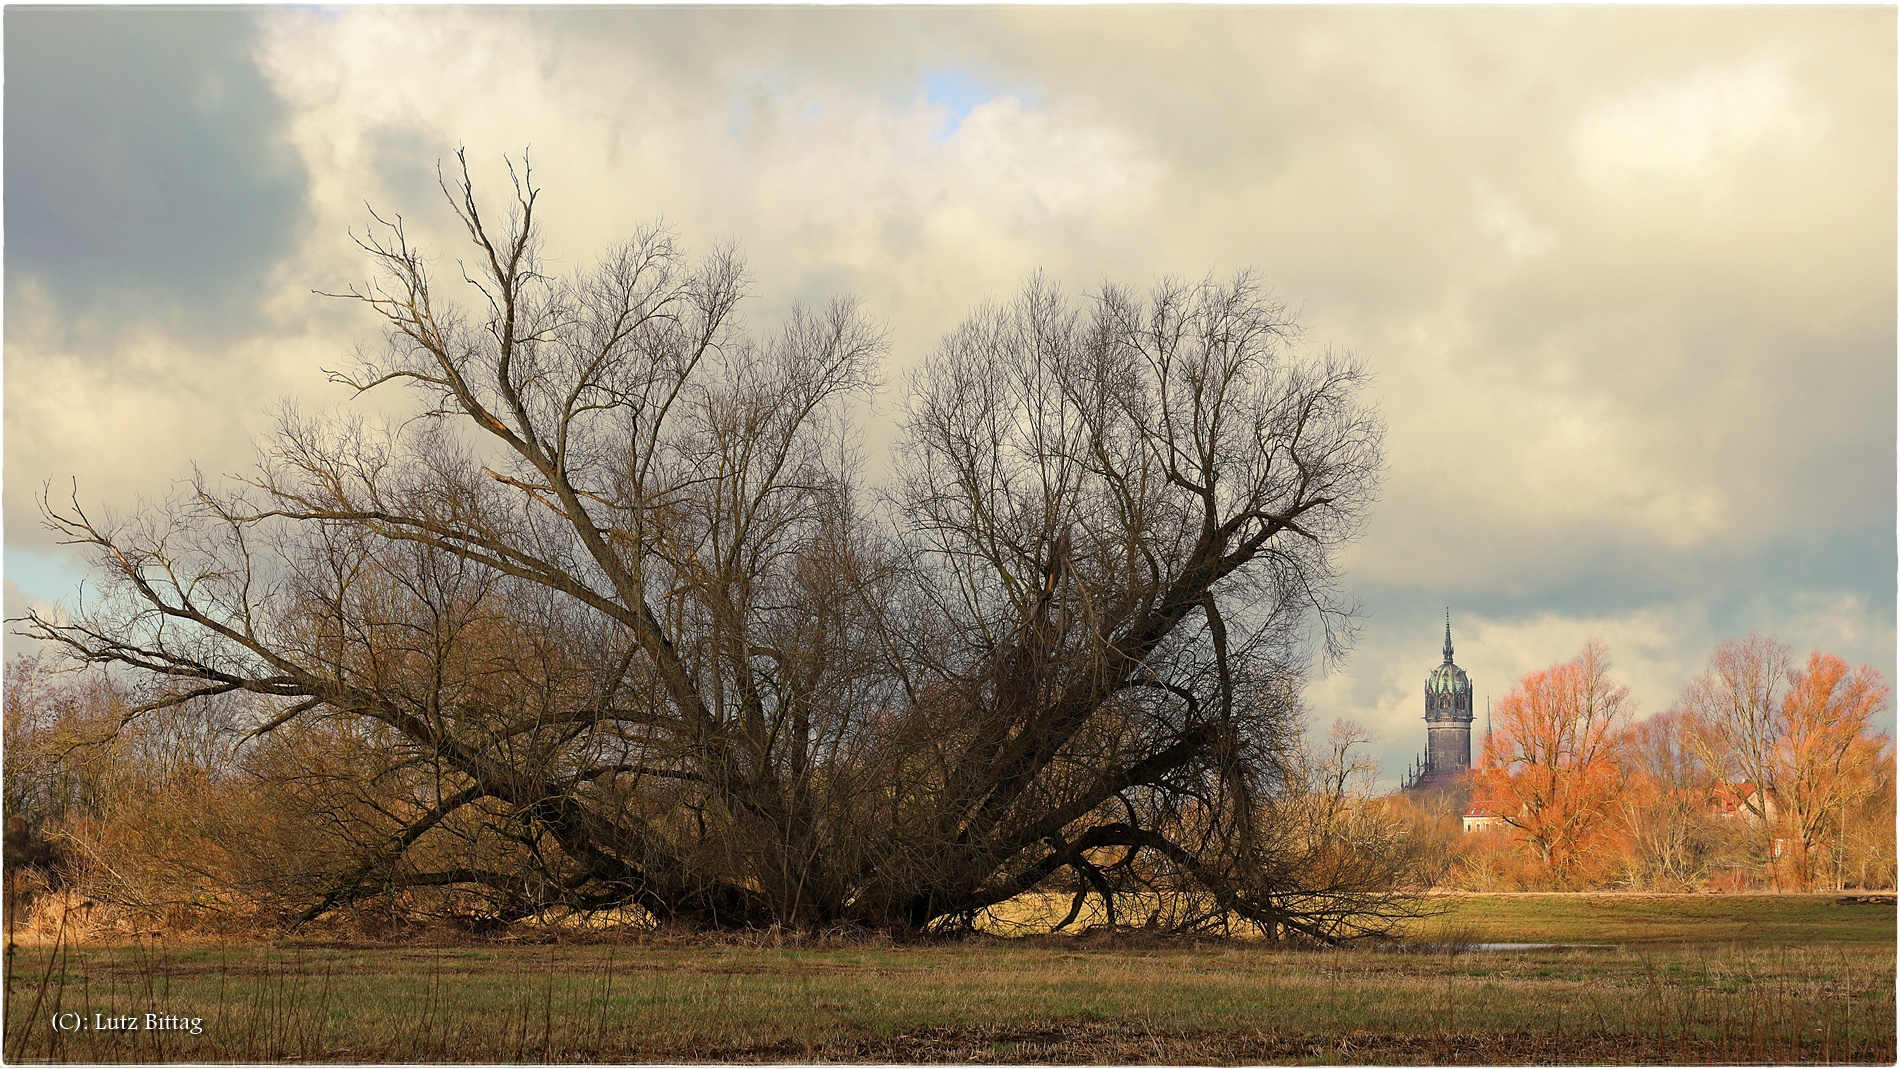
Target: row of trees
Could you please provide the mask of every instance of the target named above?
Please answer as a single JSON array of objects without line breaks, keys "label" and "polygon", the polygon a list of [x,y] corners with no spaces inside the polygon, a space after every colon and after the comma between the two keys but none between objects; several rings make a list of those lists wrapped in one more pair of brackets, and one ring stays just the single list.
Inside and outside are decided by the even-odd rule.
[{"label": "row of trees", "polygon": [[1610,885],[1663,887],[1763,885],[1789,889],[1894,885],[1894,751],[1888,736],[1873,729],[1873,717],[1887,707],[1888,685],[1872,667],[1851,668],[1835,655],[1816,651],[1801,665],[1777,638],[1753,635],[1724,643],[1670,709],[1632,724],[1629,689],[1612,679],[1606,647],[1594,640],[1572,661],[1529,673],[1499,705],[1469,792],[1475,810],[1502,821],[1509,833],[1460,842],[1462,880],[1540,886]]},{"label": "row of trees", "polygon": [[396,425],[286,411],[255,476],[228,486],[202,479],[163,507],[120,518],[49,506],[48,524],[97,563],[102,593],[68,617],[29,616],[22,630],[82,663],[122,672],[122,723],[175,725],[208,716],[250,741],[205,775],[205,791],[236,791],[263,829],[220,839],[242,886],[206,888],[285,910],[292,924],[346,910],[451,911],[500,923],[556,909],[700,927],[955,929],[1031,891],[1072,890],[1110,920],[1195,928],[1240,922],[1325,940],[1382,930],[1409,908],[1399,892],[1412,855],[1398,827],[1366,825],[1301,741],[1301,668],[1316,646],[1338,649],[1352,608],[1340,591],[1334,551],[1356,534],[1377,489],[1382,424],[1359,398],[1366,372],[1352,359],[1296,352],[1297,324],[1247,276],[1072,298],[1044,281],[970,316],[904,384],[893,483],[864,482],[851,414],[876,383],[884,335],[850,299],[793,311],[777,335],[753,337],[739,313],[749,282],[731,249],[692,259],[660,228],[615,247],[592,269],[558,278],[539,252],[538,196],[524,163],[500,223],[476,197],[466,167],[443,189],[469,242],[452,297],[397,219],[362,239],[378,277],[347,295],[382,319],[387,341],[336,380],[360,391],[407,385],[416,407]]}]

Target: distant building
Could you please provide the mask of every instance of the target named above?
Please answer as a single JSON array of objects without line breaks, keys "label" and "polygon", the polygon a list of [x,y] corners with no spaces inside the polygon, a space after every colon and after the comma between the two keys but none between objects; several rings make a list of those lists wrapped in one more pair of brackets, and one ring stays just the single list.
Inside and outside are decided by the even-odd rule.
[{"label": "distant building", "polygon": [[1461,785],[1462,778],[1471,766],[1471,726],[1474,719],[1472,684],[1466,672],[1456,665],[1447,609],[1442,663],[1432,670],[1425,683],[1425,720],[1427,724],[1426,751],[1402,783],[1405,790],[1428,790]]},{"label": "distant building", "polygon": [[1770,821],[1777,819],[1779,812],[1772,795],[1764,793],[1753,783],[1723,783],[1715,784],[1711,791],[1708,804],[1710,813],[1718,818],[1732,820],[1739,816],[1750,825],[1760,825],[1764,816]]},{"label": "distant building", "polygon": [[[1738,818],[1751,827],[1761,827],[1764,822],[1772,824],[1779,820],[1780,812],[1773,795],[1752,783],[1744,782],[1735,783],[1719,782],[1711,790],[1708,797],[1708,812],[1721,820],[1734,820]],[[1794,840],[1786,837],[1772,837],[1772,857],[1780,858],[1793,850]]]},{"label": "distant building", "polygon": [[1508,827],[1507,821],[1501,816],[1491,810],[1484,802],[1474,802],[1467,810],[1463,818],[1463,832],[1471,833]]}]

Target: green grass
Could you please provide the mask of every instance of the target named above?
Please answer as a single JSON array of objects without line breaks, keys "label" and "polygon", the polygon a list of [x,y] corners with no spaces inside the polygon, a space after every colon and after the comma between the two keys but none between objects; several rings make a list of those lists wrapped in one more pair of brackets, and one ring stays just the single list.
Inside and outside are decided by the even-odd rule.
[{"label": "green grass", "polygon": [[1896,938],[1894,906],[1838,905],[1833,895],[1683,895],[1495,894],[1434,896],[1431,901],[1447,910],[1442,917],[1418,926],[1421,934],[1439,926],[1469,928],[1487,942],[1554,942],[1640,944],[1685,943],[1740,943],[1758,946],[1781,944],[1857,944],[1895,946]]},{"label": "green grass", "polygon": [[[1487,919],[1486,941],[1619,941],[1621,948],[1456,954],[1290,950],[1255,942],[1190,943],[1152,939],[990,939],[912,946],[768,947],[633,941],[618,945],[365,947],[336,945],[20,948],[7,1005],[6,1057],[11,1061],[350,1061],[813,1060],[1170,1063],[1303,1062],[1497,1062],[1892,1061],[1894,1057],[1894,908],[1833,906],[1821,900],[1729,900],[1752,924],[1737,941],[1699,899],[1673,902],[1608,898],[1608,913],[1574,895],[1460,899],[1440,924]],[[202,1032],[54,1032],[46,1026],[54,1012],[202,1017]],[[1795,944],[1783,936],[1804,926],[1815,936]]]}]

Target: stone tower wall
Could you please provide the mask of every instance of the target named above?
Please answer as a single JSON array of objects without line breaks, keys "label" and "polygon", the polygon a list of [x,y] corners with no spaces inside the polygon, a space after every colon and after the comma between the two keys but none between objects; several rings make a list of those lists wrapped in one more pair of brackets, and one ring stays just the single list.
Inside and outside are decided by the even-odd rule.
[{"label": "stone tower wall", "polygon": [[1457,774],[1466,771],[1471,766],[1471,738],[1470,721],[1431,722],[1428,727],[1426,774]]}]

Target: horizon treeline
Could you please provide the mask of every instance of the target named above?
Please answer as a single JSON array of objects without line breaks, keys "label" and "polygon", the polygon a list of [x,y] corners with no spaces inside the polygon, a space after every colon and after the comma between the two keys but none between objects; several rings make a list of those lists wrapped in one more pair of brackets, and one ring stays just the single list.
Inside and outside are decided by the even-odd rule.
[{"label": "horizon treeline", "polygon": [[[1628,692],[1611,674],[1607,648],[1594,640],[1573,660],[1528,673],[1495,710],[1495,727],[1465,785],[1451,790],[1379,794],[1364,730],[1341,721],[1295,770],[1329,814],[1310,825],[1341,834],[1375,834],[1403,852],[1394,890],[1842,891],[1895,888],[1895,747],[1871,722],[1889,699],[1881,674],[1818,651],[1799,663],[1779,640],[1754,635],[1725,643],[1673,706],[1640,720],[1627,717]],[[291,907],[374,844],[356,805],[370,747],[342,747],[336,733],[300,729],[253,737],[237,700],[203,700],[165,717],[139,716],[136,691],[105,673],[71,671],[44,654],[9,662],[5,698],[7,865],[15,906],[97,904],[96,929],[254,931],[280,925]],[[433,920],[482,927],[477,914],[434,888],[410,888],[347,908],[343,921],[360,935],[395,935]],[[1083,881],[1050,880],[1040,892],[1081,899],[1092,889]],[[1464,831],[1466,814],[1491,818],[1493,827]],[[1084,919],[1108,919],[1094,903]]]}]

